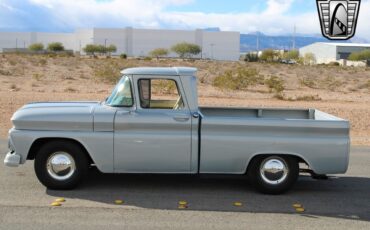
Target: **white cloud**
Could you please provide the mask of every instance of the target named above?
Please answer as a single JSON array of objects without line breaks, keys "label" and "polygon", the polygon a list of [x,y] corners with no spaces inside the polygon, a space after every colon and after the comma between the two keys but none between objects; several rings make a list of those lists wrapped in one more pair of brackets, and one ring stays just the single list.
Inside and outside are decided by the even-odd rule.
[{"label": "white cloud", "polygon": [[[46,9],[49,13],[45,19],[46,23],[49,21],[54,23],[60,28],[112,27],[123,27],[128,26],[148,28],[158,28],[167,27],[175,29],[188,29],[212,27],[219,27],[223,30],[232,30],[244,32],[249,32],[260,31],[267,34],[288,34],[292,33],[294,24],[296,24],[298,33],[316,34],[320,34],[320,27],[316,9],[300,15],[292,14],[290,9],[295,0],[265,0],[267,4],[267,8],[263,11],[258,13],[249,12],[241,13],[214,13],[192,12],[178,12],[168,11],[168,7],[188,4],[197,0],[103,0],[99,1],[91,0],[27,0],[31,5]],[[370,13],[370,0],[363,0],[362,3],[357,35],[361,37],[370,38]],[[0,0],[0,3],[10,6],[12,1],[8,0]]]},{"label": "white cloud", "polygon": [[285,13],[291,6],[293,2],[293,0],[267,0],[267,9],[264,13],[264,14],[269,15],[275,15]]}]

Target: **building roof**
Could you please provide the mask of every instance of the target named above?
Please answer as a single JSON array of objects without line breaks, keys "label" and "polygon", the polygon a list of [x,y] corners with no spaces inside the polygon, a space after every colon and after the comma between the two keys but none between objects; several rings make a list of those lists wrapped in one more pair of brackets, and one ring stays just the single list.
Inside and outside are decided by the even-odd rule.
[{"label": "building roof", "polygon": [[322,42],[318,42],[320,45],[320,43],[322,44],[336,46],[354,47],[370,47],[370,44],[360,43],[336,43]]},{"label": "building roof", "polygon": [[136,68],[131,68],[125,69],[121,71],[122,74],[135,75],[164,75],[171,76],[175,75],[190,76],[194,76],[197,71],[197,69],[196,68],[186,67],[138,67]]}]

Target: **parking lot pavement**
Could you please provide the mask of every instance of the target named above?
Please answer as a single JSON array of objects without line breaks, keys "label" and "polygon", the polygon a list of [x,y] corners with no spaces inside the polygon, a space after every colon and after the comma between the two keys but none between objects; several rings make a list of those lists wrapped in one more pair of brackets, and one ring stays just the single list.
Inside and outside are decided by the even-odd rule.
[{"label": "parking lot pavement", "polygon": [[[68,191],[55,191],[46,189],[38,182],[33,170],[33,162],[29,162],[17,168],[9,168],[0,163],[0,229],[79,229],[189,229],[337,229],[370,229],[370,147],[354,147],[351,152],[350,167],[347,174],[331,177],[327,180],[314,180],[307,176],[301,176],[294,189],[287,194],[276,196],[258,194],[250,187],[243,176],[192,176],[114,175],[102,174],[93,169],[85,183],[76,190]],[[60,196],[67,200],[60,207],[51,207],[50,203]],[[0,140],[0,157],[2,161],[6,150],[6,141]],[[299,214],[291,205],[295,203],[303,204],[305,211]],[[179,201],[186,201],[185,210],[179,210]],[[113,202],[118,199],[124,203],[119,206]],[[236,207],[235,202],[242,203]]]}]

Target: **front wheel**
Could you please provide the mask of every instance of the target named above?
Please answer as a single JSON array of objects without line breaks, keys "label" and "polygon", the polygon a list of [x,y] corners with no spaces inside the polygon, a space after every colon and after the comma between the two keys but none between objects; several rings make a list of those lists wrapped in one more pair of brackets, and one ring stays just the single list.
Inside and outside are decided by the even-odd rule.
[{"label": "front wheel", "polygon": [[36,174],[40,182],[48,188],[57,190],[72,189],[76,187],[81,181],[88,171],[88,160],[84,151],[80,146],[72,142],[66,141],[51,141],[42,146],[36,155],[34,165]]},{"label": "front wheel", "polygon": [[259,191],[263,193],[270,194],[280,194],[285,192],[291,188],[295,183],[298,177],[299,173],[299,165],[297,159],[293,157],[289,156],[284,156],[272,155],[270,156],[258,156],[251,161],[250,166],[247,173],[249,180],[255,188]]}]

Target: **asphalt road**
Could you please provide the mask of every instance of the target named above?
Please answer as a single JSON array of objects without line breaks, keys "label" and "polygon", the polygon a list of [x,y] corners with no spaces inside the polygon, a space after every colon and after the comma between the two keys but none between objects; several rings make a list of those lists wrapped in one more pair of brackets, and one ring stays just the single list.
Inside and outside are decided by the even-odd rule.
[{"label": "asphalt road", "polygon": [[[78,189],[71,191],[54,191],[46,189],[38,182],[33,170],[33,162],[29,162],[19,168],[7,168],[0,161],[0,228],[9,230],[18,229],[90,229],[203,229],[347,229],[370,229],[370,147],[354,147],[351,154],[348,174],[331,177],[327,180],[314,180],[306,176],[301,176],[294,189],[289,193],[277,196],[263,195],[256,193],[247,183],[243,177],[236,177],[214,176],[210,177],[182,176],[103,175],[95,170],[90,171],[88,180]],[[50,203],[59,197],[64,197],[67,201],[60,207],[51,207]],[[305,213],[297,213],[292,207],[292,203],[301,203],[305,209]],[[0,140],[0,157],[2,162],[6,150],[6,141]],[[178,203],[181,199],[188,202],[188,208],[184,210],[178,210]],[[113,204],[116,199],[125,200],[123,205]],[[242,207],[233,206],[233,202],[242,202]]]}]

